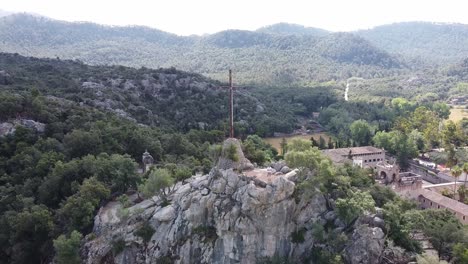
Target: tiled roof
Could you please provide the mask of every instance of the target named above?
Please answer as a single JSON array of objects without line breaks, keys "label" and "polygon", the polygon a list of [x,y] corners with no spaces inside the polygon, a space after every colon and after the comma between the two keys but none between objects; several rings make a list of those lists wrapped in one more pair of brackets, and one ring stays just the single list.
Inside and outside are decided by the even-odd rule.
[{"label": "tiled roof", "polygon": [[424,198],[457,212],[461,213],[465,215],[468,215],[468,205],[465,204],[444,196],[434,191],[431,191],[426,189],[422,189],[421,188],[419,197],[424,197]]},{"label": "tiled roof", "polygon": [[371,146],[364,146],[360,147],[344,148],[330,149],[322,150],[322,152],[336,163],[343,163],[348,160],[350,160],[346,157],[349,155],[350,149],[351,151],[351,155],[370,154],[381,152],[385,151],[384,150]]}]

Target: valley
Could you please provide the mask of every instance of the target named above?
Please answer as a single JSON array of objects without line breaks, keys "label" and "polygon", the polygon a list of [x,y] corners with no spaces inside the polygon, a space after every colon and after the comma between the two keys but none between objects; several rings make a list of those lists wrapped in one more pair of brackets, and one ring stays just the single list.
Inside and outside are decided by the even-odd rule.
[{"label": "valley", "polygon": [[300,139],[309,140],[312,136],[318,143],[321,136],[327,143],[329,139],[329,137],[327,134],[323,133],[312,133],[314,134],[300,135],[293,135],[282,137],[270,137],[264,138],[265,141],[272,146],[280,153],[282,152],[281,143],[284,137],[285,140],[286,138],[286,142],[290,142],[294,139]]},{"label": "valley", "polygon": [[[468,174],[468,25],[415,22],[405,22],[348,32],[335,32],[293,24],[280,23],[253,30],[226,30],[214,34],[182,36],[143,26],[107,26],[86,22],[74,23],[23,13],[0,13],[0,263],[102,264],[113,263],[316,263],[351,264],[428,263],[425,259],[461,264],[468,259],[468,234],[465,223],[468,192],[465,179]],[[440,191],[438,186],[419,185],[424,177],[436,177],[439,172],[451,180]],[[234,88],[232,105],[234,137],[230,137],[228,73],[232,68]]]},{"label": "valley", "polygon": [[450,114],[449,119],[455,122],[457,122],[463,119],[464,118],[468,118],[468,113],[467,109],[465,109],[461,107],[454,107],[453,109],[452,107]]}]

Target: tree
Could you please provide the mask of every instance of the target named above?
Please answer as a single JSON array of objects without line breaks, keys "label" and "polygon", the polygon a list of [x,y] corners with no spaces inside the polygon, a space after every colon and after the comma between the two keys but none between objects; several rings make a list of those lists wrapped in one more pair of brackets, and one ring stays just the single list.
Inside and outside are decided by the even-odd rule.
[{"label": "tree", "polygon": [[395,133],[393,136],[392,140],[393,150],[395,152],[396,156],[396,160],[398,164],[402,170],[406,170],[409,166],[409,160],[412,158],[416,157],[418,154],[417,147],[413,140],[411,140],[408,136],[408,135],[401,133]]},{"label": "tree", "polygon": [[387,203],[393,201],[396,197],[396,193],[390,188],[386,186],[383,186],[376,184],[371,187],[370,192],[371,195],[375,202],[377,206],[381,208]]},{"label": "tree", "polygon": [[448,120],[445,125],[442,131],[443,140],[445,145],[452,144],[455,146],[460,147],[463,142],[463,132],[461,129],[461,127],[456,125],[452,120]]},{"label": "tree", "polygon": [[69,227],[76,230],[84,231],[93,223],[94,212],[97,208],[102,200],[107,199],[110,195],[110,190],[102,183],[93,177],[88,179],[84,180],[83,184],[79,187],[79,191],[75,194],[71,196],[64,202],[59,210],[59,214],[69,223]]},{"label": "tree", "polygon": [[328,149],[333,149],[334,148],[334,144],[331,137],[329,137],[328,144]]},{"label": "tree", "polygon": [[312,142],[307,140],[297,138],[293,138],[287,145],[288,151],[303,151],[311,149],[312,145]]},{"label": "tree", "polygon": [[68,134],[64,136],[64,144],[68,152],[71,157],[80,157],[89,154],[97,154],[100,152],[99,148],[102,143],[99,134],[80,130],[75,130]]},{"label": "tree", "polygon": [[81,262],[80,254],[79,253],[81,240],[82,238],[82,234],[74,230],[67,239],[66,235],[61,235],[53,241],[53,243],[56,253],[55,259],[56,263],[61,264],[80,264]]},{"label": "tree", "polygon": [[448,118],[450,115],[450,108],[446,103],[440,102],[435,102],[432,106],[432,110],[437,113],[437,116],[442,119],[448,119]]},{"label": "tree", "polygon": [[309,149],[300,151],[296,150],[292,150],[287,153],[285,157],[285,159],[288,165],[292,168],[304,168],[312,170],[313,169],[318,168],[319,163],[322,159],[320,151],[316,148],[315,147]]},{"label": "tree", "polygon": [[420,253],[422,249],[420,243],[411,237],[411,232],[415,229],[419,229],[424,223],[424,218],[420,211],[414,209],[415,205],[408,203],[404,200],[397,198],[394,202],[386,203],[383,208],[384,210],[384,218],[388,231],[388,235],[395,243],[397,245],[409,251]]},{"label": "tree", "polygon": [[412,128],[422,132],[429,147],[430,146],[438,146],[440,137],[439,130],[439,123],[440,119],[435,112],[432,111],[423,106],[419,106],[421,107],[416,108],[410,118],[410,123]]},{"label": "tree", "polygon": [[321,135],[319,138],[319,149],[326,149],[326,144],[325,140]]},{"label": "tree", "polygon": [[313,136],[310,138],[310,139],[312,143],[313,148],[314,147],[318,147],[320,145],[318,143]]},{"label": "tree", "polygon": [[367,121],[361,119],[353,122],[350,127],[351,134],[351,138],[360,146],[369,145],[373,135],[373,130],[371,126],[369,125]]},{"label": "tree", "polygon": [[464,242],[466,243],[458,243],[454,245],[453,249],[454,263],[460,264],[467,263],[468,263],[468,242]]},{"label": "tree", "polygon": [[418,151],[422,153],[426,151],[427,149],[425,140],[423,134],[417,130],[413,130],[409,135],[410,140],[413,141],[414,145],[416,145]]},{"label": "tree", "polygon": [[[281,150],[282,155],[284,156],[286,154],[287,150],[287,142],[285,138],[283,137],[280,144]],[[313,139],[312,137],[311,139]]]},{"label": "tree", "polygon": [[354,192],[351,191],[350,195],[346,198],[340,198],[336,200],[336,206],[337,212],[341,219],[348,225],[352,223],[355,219],[365,212],[373,212],[375,209],[375,203],[372,197],[369,192],[365,192],[358,190]]},{"label": "tree", "polygon": [[468,162],[466,162],[464,163],[462,168],[464,173],[465,173],[465,176],[464,185],[466,185],[468,176]]},{"label": "tree", "polygon": [[388,151],[389,151],[393,152],[392,139],[395,136],[393,135],[397,132],[392,132],[378,131],[372,139],[376,147],[382,148]]},{"label": "tree", "polygon": [[429,239],[429,240],[436,250],[437,250],[439,259],[450,252],[451,246],[463,241],[463,237],[462,226],[458,220],[452,213],[447,210],[426,210],[422,211],[425,220],[425,224],[423,228],[424,233]]},{"label": "tree", "polygon": [[451,171],[452,176],[455,178],[454,189],[454,198],[456,194],[456,192],[457,180],[460,175],[462,174],[463,170],[458,166],[454,166]]},{"label": "tree", "polygon": [[270,161],[276,157],[277,152],[270,144],[266,143],[263,139],[256,135],[249,135],[242,143],[244,154],[247,159],[260,165],[263,165],[266,161]]},{"label": "tree", "polygon": [[51,213],[44,205],[34,205],[29,208],[24,208],[21,212],[7,215],[8,222],[11,227],[10,242],[12,244],[11,253],[12,263],[33,263],[40,259],[43,259],[49,245],[46,241],[50,241],[49,239],[53,230],[53,218]]},{"label": "tree", "polygon": [[109,185],[112,192],[124,192],[131,187],[136,188],[136,185],[139,178],[136,173],[137,163],[128,155],[122,155],[116,154],[110,155],[103,153],[96,157],[96,159],[92,162],[94,167],[96,168],[96,175],[98,180],[105,183]]},{"label": "tree", "polygon": [[458,191],[457,191],[459,195],[459,201],[463,203],[466,203],[466,200],[465,202],[467,195],[468,197],[468,188],[465,187],[465,185],[461,185],[458,189]]},{"label": "tree", "polygon": [[167,194],[166,190],[174,184],[174,179],[170,172],[166,169],[156,169],[149,172],[148,178],[144,182],[144,183],[138,186],[138,190],[146,197],[149,198],[155,195],[161,195],[164,199]]}]

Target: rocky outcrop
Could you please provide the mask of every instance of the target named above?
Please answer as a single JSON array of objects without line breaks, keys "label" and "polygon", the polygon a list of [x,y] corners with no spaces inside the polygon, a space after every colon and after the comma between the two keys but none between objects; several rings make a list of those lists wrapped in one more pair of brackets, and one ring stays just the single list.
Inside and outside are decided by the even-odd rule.
[{"label": "rocky outcrop", "polygon": [[374,263],[380,263],[381,255],[384,249],[385,245],[385,236],[381,228],[377,227],[371,227],[367,225],[360,225],[355,229],[347,246],[345,249],[344,257],[347,263],[353,264]]},{"label": "rocky outcrop", "polygon": [[11,76],[8,72],[0,70],[0,85],[9,85],[13,83],[12,79],[11,81]]},{"label": "rocky outcrop", "polygon": [[[220,160],[215,168],[207,175],[193,177],[172,187],[166,198],[154,197],[123,210],[119,202],[111,202],[101,209],[95,219],[93,233],[87,236],[81,253],[85,264],[115,263],[120,264],[149,263],[256,263],[260,260],[278,258],[287,259],[292,263],[310,261],[313,250],[327,247],[322,240],[314,237],[314,226],[325,225],[341,233],[346,227],[334,211],[327,207],[326,199],[320,194],[299,198],[295,192],[296,185],[293,181],[296,169],[284,175],[281,171],[286,167],[284,163],[274,164],[269,168],[261,169],[252,167],[250,162],[245,158],[236,139],[229,139],[225,141]],[[349,263],[378,263],[384,249],[384,234],[380,226],[382,226],[381,213],[361,217],[355,224],[359,226],[352,232],[344,250],[344,259]],[[230,160],[227,150],[232,145],[236,146],[237,161]]]},{"label": "rocky outcrop", "polygon": [[15,132],[15,125],[13,123],[7,122],[2,122],[4,123],[0,123],[0,137],[1,137],[12,134]]},{"label": "rocky outcrop", "polygon": [[45,124],[29,119],[17,119],[10,122],[6,122],[0,123],[0,137],[12,134],[16,131],[15,127],[18,126],[24,126],[24,127],[32,129],[39,133],[44,133],[45,131]]},{"label": "rocky outcrop", "polygon": [[0,70],[0,85],[8,85],[12,84],[12,82],[10,74],[3,70]]},{"label": "rocky outcrop", "polygon": [[[178,183],[168,197],[169,205],[155,197],[129,208],[130,214],[127,218],[119,216],[120,205],[116,203],[101,209],[95,220],[94,233],[99,237],[86,243],[83,249],[85,263],[103,263],[111,256],[115,263],[156,263],[163,260],[169,260],[175,263],[255,263],[258,259],[277,255],[299,260],[309,253],[314,243],[313,238],[295,245],[291,240],[291,233],[301,229],[306,230],[314,223],[321,220],[321,216],[327,211],[324,198],[319,195],[308,201],[296,202],[293,196],[295,184],[283,176],[279,176],[263,187],[255,184],[253,180],[230,169],[222,170],[215,168],[208,175],[192,178],[183,184]],[[144,223],[148,223],[155,231],[146,245],[135,233]],[[111,251],[113,243],[120,239],[125,241],[125,249],[113,258]],[[306,231],[310,237],[310,231]]]}]

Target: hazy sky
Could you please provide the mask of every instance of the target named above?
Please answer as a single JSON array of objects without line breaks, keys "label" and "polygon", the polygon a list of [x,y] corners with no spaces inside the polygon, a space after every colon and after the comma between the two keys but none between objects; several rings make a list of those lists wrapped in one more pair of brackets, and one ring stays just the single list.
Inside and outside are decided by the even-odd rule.
[{"label": "hazy sky", "polygon": [[268,0],[164,0],[27,0],[0,0],[0,9],[16,12],[31,12],[62,20],[73,21],[89,21],[102,24],[119,25],[144,25],[181,35],[212,33],[227,29],[245,29],[252,30],[263,26],[280,22],[294,23],[336,31],[346,31],[366,28],[389,23],[405,21],[455,22],[468,24],[468,1],[464,0],[322,0],[288,0],[284,1]]}]

